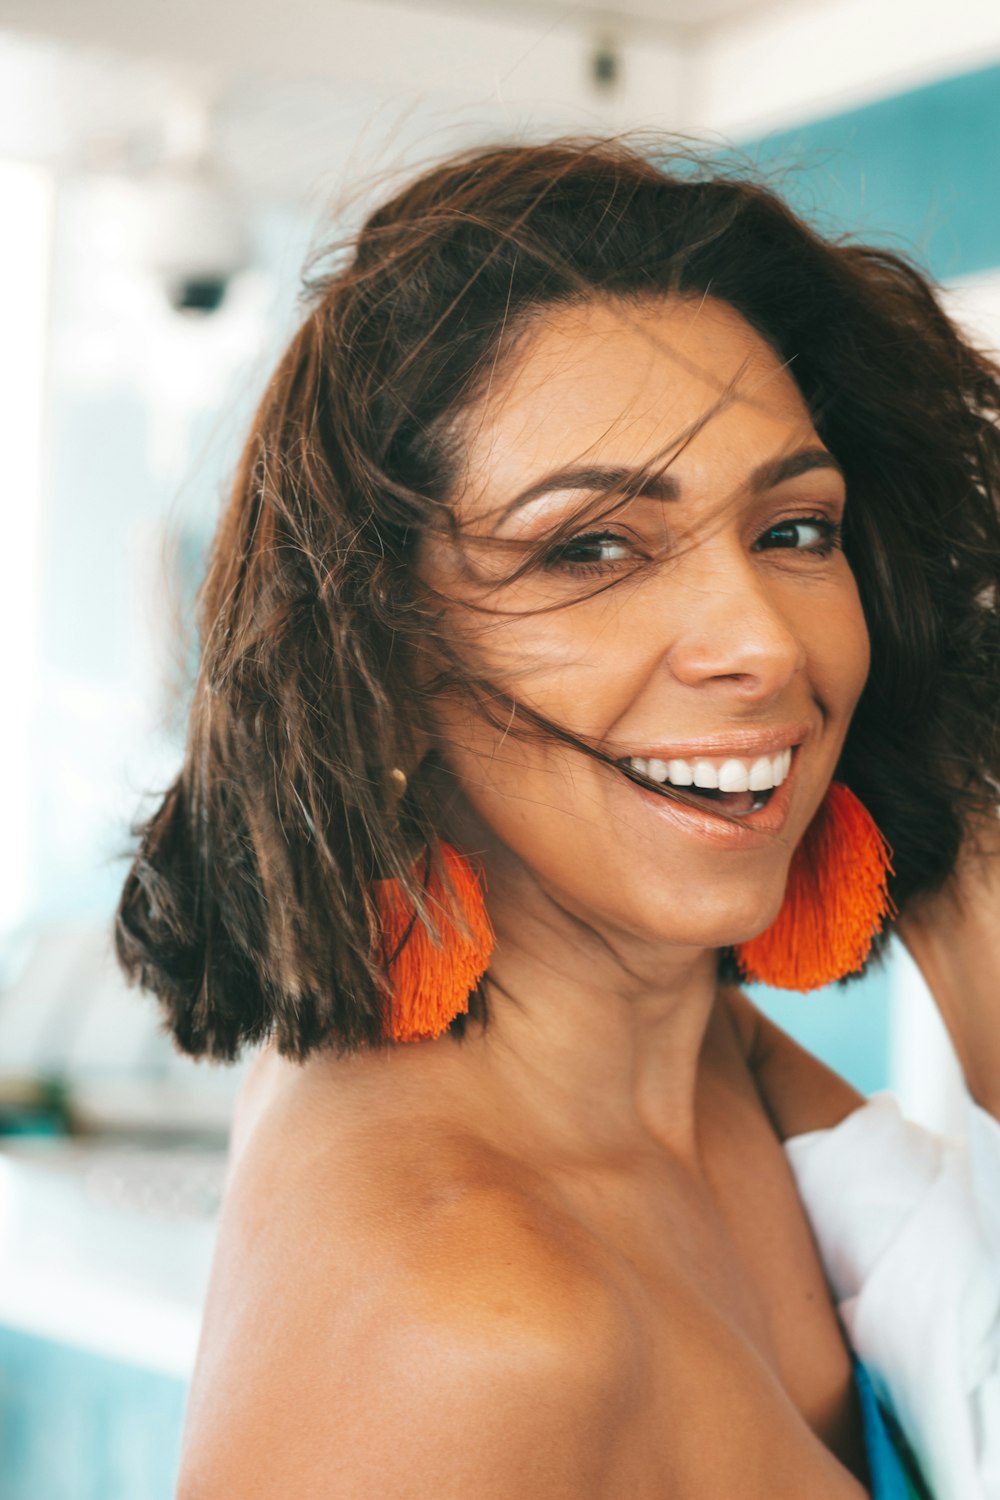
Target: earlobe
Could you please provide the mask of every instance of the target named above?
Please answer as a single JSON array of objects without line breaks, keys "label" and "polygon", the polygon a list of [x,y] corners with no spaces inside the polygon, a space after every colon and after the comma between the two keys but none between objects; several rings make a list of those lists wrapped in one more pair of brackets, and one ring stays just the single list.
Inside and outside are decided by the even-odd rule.
[{"label": "earlobe", "polygon": [[392,765],[387,778],[390,794],[397,803],[403,799],[411,783],[418,773],[430,750],[430,738],[423,730],[416,728],[411,733],[409,749],[412,753],[407,755],[405,767],[401,764]]},{"label": "earlobe", "polygon": [[419,724],[410,724],[408,733],[396,747],[396,761],[389,767],[384,779],[392,802],[401,802],[430,752],[430,734]]}]

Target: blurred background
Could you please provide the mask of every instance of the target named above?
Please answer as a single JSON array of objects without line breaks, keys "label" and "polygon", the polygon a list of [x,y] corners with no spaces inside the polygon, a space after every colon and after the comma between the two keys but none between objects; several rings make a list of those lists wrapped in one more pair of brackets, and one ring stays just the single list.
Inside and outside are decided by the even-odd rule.
[{"label": "blurred background", "polygon": [[[110,957],[109,932],[132,821],[177,771],[193,656],[189,612],[208,538],[255,399],[296,319],[300,272],[312,248],[356,221],[373,194],[451,148],[489,139],[640,127],[687,132],[783,172],[786,193],[823,224],[908,250],[939,280],[954,311],[991,348],[1000,344],[1000,7],[988,0],[726,0],[337,0],[0,0],[0,647],[2,666],[0,901],[0,1493],[8,1500],[167,1500],[172,1495],[182,1416],[213,1240],[233,1100],[245,1068],[191,1063],[160,1035],[154,1002],[122,986]],[[866,1092],[894,1088],[910,1114],[937,1129],[958,1129],[955,1060],[912,965],[897,950],[861,984],[808,997],[761,995],[776,1018]]]}]

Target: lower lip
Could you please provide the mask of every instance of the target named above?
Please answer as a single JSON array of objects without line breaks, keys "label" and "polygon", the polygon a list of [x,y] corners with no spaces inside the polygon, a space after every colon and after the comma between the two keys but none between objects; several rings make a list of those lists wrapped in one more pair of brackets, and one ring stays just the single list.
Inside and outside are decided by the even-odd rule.
[{"label": "lower lip", "polygon": [[629,787],[642,798],[647,807],[683,831],[725,848],[751,848],[773,843],[774,836],[780,833],[788,818],[799,756],[797,746],[793,753],[790,770],[785,780],[775,791],[764,807],[732,821],[716,814],[683,804],[650,790],[627,778]]}]

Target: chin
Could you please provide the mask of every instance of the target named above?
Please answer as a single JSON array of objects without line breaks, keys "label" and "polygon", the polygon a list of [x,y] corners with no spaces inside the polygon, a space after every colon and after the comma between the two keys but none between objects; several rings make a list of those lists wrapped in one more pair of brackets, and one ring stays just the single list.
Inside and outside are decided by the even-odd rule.
[{"label": "chin", "polygon": [[749,895],[740,903],[711,902],[712,910],[687,910],[682,930],[678,928],[676,905],[669,912],[657,912],[658,920],[651,921],[647,930],[655,931],[657,939],[673,946],[717,949],[735,946],[756,937],[772,925],[780,911],[784,894],[784,885],[764,902],[759,890]]}]

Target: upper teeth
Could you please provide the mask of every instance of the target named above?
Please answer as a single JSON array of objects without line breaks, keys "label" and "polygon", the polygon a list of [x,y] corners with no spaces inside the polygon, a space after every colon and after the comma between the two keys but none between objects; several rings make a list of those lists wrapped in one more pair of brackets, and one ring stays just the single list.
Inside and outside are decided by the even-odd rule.
[{"label": "upper teeth", "polygon": [[780,786],[789,773],[793,750],[789,747],[771,756],[763,756],[753,759],[710,757],[701,757],[690,760],[632,757],[626,762],[632,769],[651,780],[661,783],[669,781],[672,785],[721,790],[725,792],[761,791]]}]

